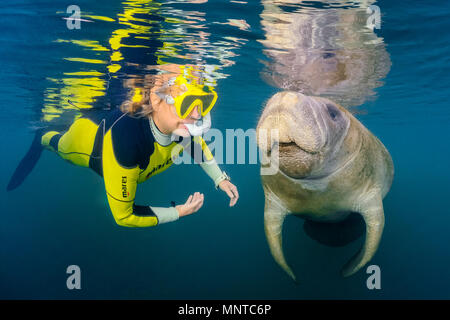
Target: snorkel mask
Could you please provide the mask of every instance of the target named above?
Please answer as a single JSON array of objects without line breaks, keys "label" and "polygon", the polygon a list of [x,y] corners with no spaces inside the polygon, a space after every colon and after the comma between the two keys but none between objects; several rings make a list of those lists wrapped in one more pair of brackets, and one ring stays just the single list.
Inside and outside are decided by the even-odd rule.
[{"label": "snorkel mask", "polygon": [[[198,107],[198,110],[202,117],[193,124],[185,124],[192,136],[196,136],[201,135],[210,129],[211,125],[211,118],[209,113],[216,102],[217,98],[217,94],[212,87],[198,83],[197,78],[188,75],[187,78],[182,74],[171,79],[156,93],[160,98],[165,100],[167,104],[174,106],[177,114],[180,119],[184,119],[191,113],[194,108]],[[175,85],[180,87],[182,93],[174,97],[169,94],[163,92]],[[190,70],[185,69],[184,75],[185,73]]]}]

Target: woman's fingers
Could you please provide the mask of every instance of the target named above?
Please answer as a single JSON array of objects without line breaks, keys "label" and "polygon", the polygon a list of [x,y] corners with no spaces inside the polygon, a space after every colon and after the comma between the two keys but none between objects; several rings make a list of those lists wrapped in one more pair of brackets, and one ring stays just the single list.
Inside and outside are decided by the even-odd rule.
[{"label": "woman's fingers", "polygon": [[232,185],[232,190],[236,198],[236,201],[239,197],[239,195],[237,187],[234,185]]},{"label": "woman's fingers", "polygon": [[234,194],[233,193],[229,187],[230,186],[226,186],[224,189],[224,190],[230,198],[230,199],[234,198]]},{"label": "woman's fingers", "polygon": [[238,199],[236,196],[234,199],[233,197],[230,201],[230,205],[231,207],[235,205]]},{"label": "woman's fingers", "polygon": [[200,193],[199,192],[195,192],[193,195],[192,204],[195,204],[198,200],[200,196]]},{"label": "woman's fingers", "polygon": [[186,205],[187,209],[192,212],[196,212],[203,204],[204,199],[204,195],[198,192],[195,192],[193,195],[189,196],[189,198],[185,205]]},{"label": "woman's fingers", "polygon": [[203,194],[198,193],[196,196],[195,200],[192,203],[194,207],[197,207],[200,203],[200,206],[203,202],[204,197]]},{"label": "woman's fingers", "polygon": [[177,206],[176,207],[179,213],[180,217],[182,216],[189,215],[196,212],[197,211],[202,207],[204,199],[204,195],[198,192],[195,192],[195,193],[189,196],[185,204]]},{"label": "woman's fingers", "polygon": [[222,189],[227,193],[227,194],[230,198],[230,202],[229,206],[234,206],[237,201],[239,197],[237,190],[237,189],[234,185],[230,184],[229,184]]},{"label": "woman's fingers", "polygon": [[234,194],[234,198],[232,198],[230,202],[230,206],[234,206],[239,198],[239,194],[236,186],[232,185],[230,188],[233,194]]},{"label": "woman's fingers", "polygon": [[199,199],[197,206],[197,209],[195,210],[199,210],[203,205],[204,201],[204,194],[200,194]]}]

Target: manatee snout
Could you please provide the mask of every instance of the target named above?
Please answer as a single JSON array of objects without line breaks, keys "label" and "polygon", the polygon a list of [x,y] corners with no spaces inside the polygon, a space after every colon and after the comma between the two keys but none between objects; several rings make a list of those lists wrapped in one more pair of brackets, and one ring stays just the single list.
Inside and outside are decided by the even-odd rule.
[{"label": "manatee snout", "polygon": [[271,138],[270,133],[271,129],[278,129],[278,136],[276,140],[280,143],[289,143],[293,142],[299,147],[310,153],[317,153],[321,149],[325,142],[326,136],[324,137],[323,122],[318,113],[313,108],[310,104],[305,103],[306,97],[300,93],[285,91],[277,94],[268,101],[266,108],[260,119],[257,127],[257,131],[266,130],[269,132],[268,138]]},{"label": "manatee snout", "polygon": [[332,101],[315,97],[309,97],[297,92],[285,91],[276,94],[269,100],[257,126],[258,145],[262,151],[269,155],[275,144],[279,147],[279,166],[282,172],[293,178],[301,178],[309,175],[318,170],[323,163],[324,155],[336,141],[336,137],[341,136],[343,132],[338,128],[345,129],[348,125],[345,117],[341,115],[341,110]]}]

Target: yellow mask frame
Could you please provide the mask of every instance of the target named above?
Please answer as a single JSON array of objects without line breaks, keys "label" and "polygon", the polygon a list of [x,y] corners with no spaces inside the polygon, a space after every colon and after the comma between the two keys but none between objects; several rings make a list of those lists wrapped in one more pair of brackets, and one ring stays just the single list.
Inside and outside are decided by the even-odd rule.
[{"label": "yellow mask frame", "polygon": [[202,117],[209,113],[215,104],[218,98],[217,94],[211,87],[194,83],[190,83],[182,76],[178,76],[175,81],[175,85],[179,85],[180,87],[184,87],[187,89],[182,94],[174,98],[174,105],[178,116],[182,119],[184,119],[191,113],[194,108],[199,107],[199,112],[201,113]]},{"label": "yellow mask frame", "polygon": [[199,107],[199,111],[202,116],[203,117],[209,113],[217,101],[218,96],[213,87],[201,84],[199,84],[196,77],[190,75],[191,68],[187,68],[183,70],[185,75],[182,74],[170,81],[166,87],[170,87],[174,85],[178,86],[182,89],[183,93],[174,98],[170,95],[166,94],[157,93],[161,98],[165,99],[168,104],[175,106],[176,112],[181,119],[185,119],[190,114],[194,108]]}]

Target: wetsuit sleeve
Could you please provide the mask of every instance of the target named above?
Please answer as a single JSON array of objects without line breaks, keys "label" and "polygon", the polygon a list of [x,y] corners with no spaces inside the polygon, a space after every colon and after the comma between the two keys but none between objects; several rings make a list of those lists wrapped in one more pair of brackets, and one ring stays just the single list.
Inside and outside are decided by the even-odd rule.
[{"label": "wetsuit sleeve", "polygon": [[227,178],[225,174],[221,171],[214,158],[212,160],[204,162],[200,164],[201,167],[205,172],[212,180],[213,181],[216,188],[218,188],[219,183],[226,179]]},{"label": "wetsuit sleeve", "polygon": [[118,225],[129,227],[145,227],[154,226],[161,223],[172,221],[178,219],[178,212],[174,207],[168,208],[161,208],[145,206],[139,206],[134,204],[135,197],[140,170],[139,165],[131,166],[125,166],[120,164],[117,160],[115,155],[111,137],[111,131],[105,133],[103,149],[103,174],[108,201],[111,210],[115,220]]},{"label": "wetsuit sleeve", "polygon": [[218,188],[219,183],[226,179],[226,176],[219,167],[211,152],[203,138],[199,136],[195,136],[191,141],[191,145],[189,149],[191,156],[201,167],[205,172],[212,180],[216,188]]}]

